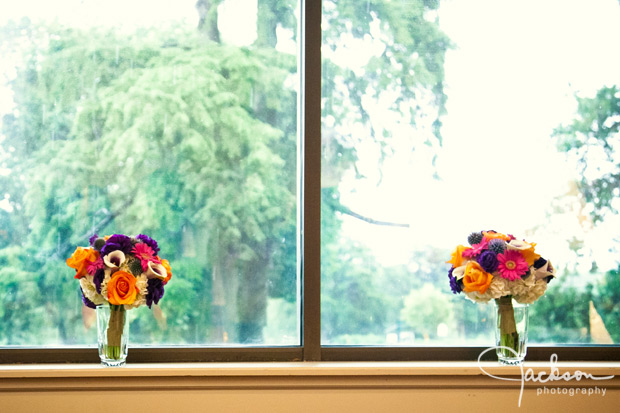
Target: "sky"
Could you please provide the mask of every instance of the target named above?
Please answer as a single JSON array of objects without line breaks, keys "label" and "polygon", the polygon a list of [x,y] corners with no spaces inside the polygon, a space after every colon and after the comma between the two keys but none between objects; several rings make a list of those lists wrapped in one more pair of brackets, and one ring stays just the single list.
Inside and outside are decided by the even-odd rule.
[{"label": "sky", "polygon": [[427,154],[399,154],[384,166],[380,187],[369,179],[364,190],[358,186],[348,198],[360,208],[359,212],[382,220],[409,223],[409,229],[383,228],[349,220],[348,225],[388,264],[402,263],[414,248],[430,245],[449,249],[465,241],[470,232],[485,229],[494,229],[536,242],[551,256],[568,257],[566,238],[583,236],[597,252],[597,259],[603,267],[617,265],[617,259],[607,251],[617,233],[613,224],[585,233],[578,224],[575,214],[555,214],[549,223],[547,217],[554,198],[569,191],[577,175],[575,168],[563,154],[558,154],[550,137],[554,128],[573,119],[576,108],[575,94],[591,97],[599,87],[620,83],[620,7],[615,0],[580,1],[527,0],[515,2],[491,0],[448,1],[443,1],[439,14],[440,27],[457,45],[446,55],[446,73],[447,115],[443,117],[443,139],[436,165],[440,181],[431,177]]}]

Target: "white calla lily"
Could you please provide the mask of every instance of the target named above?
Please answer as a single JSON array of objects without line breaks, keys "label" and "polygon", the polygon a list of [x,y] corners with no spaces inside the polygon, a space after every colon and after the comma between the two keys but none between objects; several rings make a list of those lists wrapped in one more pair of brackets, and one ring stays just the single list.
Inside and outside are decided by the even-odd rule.
[{"label": "white calla lily", "polygon": [[[466,264],[459,267],[454,268],[452,275],[453,276],[458,280],[462,279],[464,276],[467,265]],[[468,260],[466,263],[469,262]]]},{"label": "white calla lily", "polygon": [[517,239],[513,240],[512,240],[508,243],[507,244],[507,248],[510,250],[519,250],[519,251],[523,250],[527,250],[533,247],[532,246],[532,245],[524,241],[516,240]]},{"label": "white calla lily", "polygon": [[167,272],[164,266],[161,264],[150,261],[149,260],[147,270],[145,273],[148,279],[157,278],[164,280],[167,276]]},{"label": "white calla lily", "polygon": [[125,255],[122,251],[118,250],[117,250],[110,253],[103,258],[104,262],[108,267],[113,268],[118,268],[124,263],[126,259]]},{"label": "white calla lily", "polygon": [[535,280],[543,279],[549,276],[555,277],[555,270],[549,261],[547,261],[543,266],[539,268],[534,270]]}]

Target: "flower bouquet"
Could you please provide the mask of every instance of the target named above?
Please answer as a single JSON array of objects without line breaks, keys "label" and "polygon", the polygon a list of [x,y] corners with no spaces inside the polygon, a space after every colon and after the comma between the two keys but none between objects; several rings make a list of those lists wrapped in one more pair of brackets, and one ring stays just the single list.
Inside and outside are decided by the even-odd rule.
[{"label": "flower bouquet", "polygon": [[144,305],[151,306],[158,303],[164,294],[164,287],[171,278],[171,269],[168,261],[158,256],[159,248],[157,242],[148,236],[141,234],[135,237],[118,234],[99,238],[95,233],[90,239],[90,248],[78,247],[66,262],[68,266],[76,270],[75,278],[79,280],[83,301],[86,306],[97,310],[99,333],[99,352],[102,362],[106,365],[121,365],[125,363],[127,335],[126,310]]},{"label": "flower bouquet", "polygon": [[[475,302],[488,302],[494,299],[497,306],[497,354],[503,364],[519,364],[525,356],[525,350],[527,339],[527,305],[533,303],[545,293],[548,284],[555,275],[555,271],[551,263],[540,256],[535,250],[536,244],[517,239],[511,235],[506,235],[493,231],[472,232],[468,238],[469,246],[458,245],[448,263],[452,265],[449,274],[450,286],[454,294],[464,293],[467,298]],[[520,313],[515,319],[515,311]],[[523,331],[519,332],[518,324]]]}]

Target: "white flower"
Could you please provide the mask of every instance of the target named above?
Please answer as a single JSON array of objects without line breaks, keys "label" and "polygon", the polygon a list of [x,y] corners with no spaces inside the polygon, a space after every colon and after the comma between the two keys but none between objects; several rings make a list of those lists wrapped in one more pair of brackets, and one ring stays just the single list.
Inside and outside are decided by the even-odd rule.
[{"label": "white flower", "polygon": [[533,272],[536,279],[537,280],[543,279],[549,276],[551,276],[555,277],[555,270],[552,265],[548,260],[543,266],[537,269],[532,269]]},{"label": "white flower", "polygon": [[148,279],[157,278],[164,280],[167,276],[167,271],[165,267],[163,265],[149,261],[147,270],[145,273]]},{"label": "white flower", "polygon": [[510,294],[514,296],[526,295],[530,289],[534,287],[536,279],[531,275],[524,279],[520,278],[513,281],[511,281],[509,285],[510,289]]},{"label": "white flower", "polygon": [[136,286],[138,293],[134,302],[130,305],[125,307],[132,308],[136,308],[146,304],[146,297],[148,293],[147,287],[148,281],[147,277],[144,273],[136,277]]},{"label": "white flower", "polygon": [[107,285],[111,277],[112,270],[108,268],[107,267],[104,271],[104,279],[101,284],[101,294],[107,302]]},{"label": "white flower", "polygon": [[[547,282],[544,280],[539,280],[534,283],[534,285],[530,288],[523,294],[518,295],[514,297],[517,302],[524,304],[531,304],[539,298],[544,294],[547,288]],[[533,279],[535,277],[528,277]]]},{"label": "white flower", "polygon": [[105,256],[103,260],[106,265],[111,268],[118,268],[124,263],[126,258],[124,253],[120,250],[116,250],[112,252]]},{"label": "white flower", "polygon": [[471,292],[464,292],[466,297],[472,301],[478,303],[485,303],[491,300],[491,296],[486,292],[482,294],[478,291],[473,291]]},{"label": "white flower", "polygon": [[485,294],[489,294],[490,298],[495,299],[499,298],[503,296],[510,295],[510,288],[509,283],[511,282],[505,279],[506,278],[495,276]]},{"label": "white flower", "polygon": [[455,268],[454,269],[452,272],[452,276],[453,276],[458,280],[462,279],[464,276],[467,265],[466,264]]},{"label": "white flower", "polygon": [[83,293],[86,298],[96,305],[100,305],[105,303],[106,301],[102,295],[97,292],[96,287],[92,281],[92,277],[84,277],[79,279],[79,282]]},{"label": "white flower", "polygon": [[510,250],[527,250],[533,247],[532,246],[532,245],[524,241],[516,240],[512,240],[508,243],[507,244],[507,248]]}]

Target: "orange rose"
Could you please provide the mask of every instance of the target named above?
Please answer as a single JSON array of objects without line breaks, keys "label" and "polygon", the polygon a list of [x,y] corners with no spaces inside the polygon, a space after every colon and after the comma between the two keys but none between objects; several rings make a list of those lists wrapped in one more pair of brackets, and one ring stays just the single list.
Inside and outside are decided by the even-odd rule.
[{"label": "orange rose", "polygon": [[465,250],[472,249],[469,247],[464,246],[460,244],[452,254],[452,259],[446,262],[449,263],[453,265],[454,268],[459,267],[464,264],[462,263],[465,261],[463,257],[462,258],[462,254]]},{"label": "orange rose", "polygon": [[120,270],[115,272],[107,285],[107,289],[108,301],[113,305],[132,304],[135,300],[138,293],[138,290],[136,286],[136,278],[130,273]]},{"label": "orange rose", "polygon": [[66,260],[66,264],[70,267],[76,269],[75,279],[83,278],[87,273],[87,268],[89,264],[97,260],[99,256],[99,252],[98,252],[92,248],[86,248],[78,247],[75,251],[71,257]]},{"label": "orange rose", "polygon": [[493,239],[501,239],[508,242],[512,239],[508,236],[504,234],[493,231],[483,231],[484,238],[485,238],[489,241]]},{"label": "orange rose", "polygon": [[464,288],[462,289],[466,292],[478,291],[482,294],[486,292],[492,282],[493,276],[483,270],[481,266],[475,261],[470,261],[467,265],[465,271],[464,277],[462,279]]},{"label": "orange rose", "polygon": [[171,268],[169,263],[168,260],[164,259],[163,260],[159,260],[161,261],[161,265],[165,268],[167,273],[167,277],[163,280],[164,285],[168,283],[168,282],[171,278],[172,274],[171,272]]},{"label": "orange rose", "polygon": [[532,266],[536,260],[537,260],[542,256],[536,253],[535,250],[536,243],[528,243],[520,241],[512,240],[508,245],[508,249],[516,250],[519,251],[530,267]]}]

